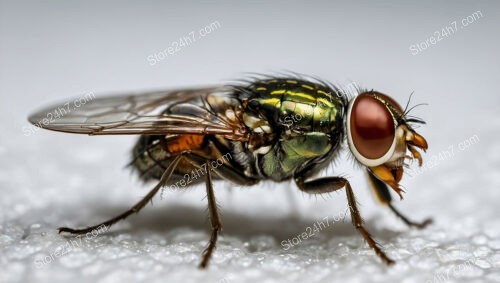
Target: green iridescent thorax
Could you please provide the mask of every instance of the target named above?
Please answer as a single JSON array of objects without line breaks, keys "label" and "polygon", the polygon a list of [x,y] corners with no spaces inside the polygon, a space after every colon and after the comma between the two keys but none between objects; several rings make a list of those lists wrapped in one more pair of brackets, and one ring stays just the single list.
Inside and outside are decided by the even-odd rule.
[{"label": "green iridescent thorax", "polygon": [[253,111],[265,116],[273,131],[279,135],[279,139],[271,146],[270,150],[261,156],[263,171],[266,175],[278,180],[292,176],[294,172],[306,165],[310,162],[326,155],[340,142],[343,124],[343,112],[345,100],[342,95],[327,86],[306,81],[291,79],[261,80],[249,86],[252,95],[248,97],[247,104]]},{"label": "green iridescent thorax", "polygon": [[326,134],[314,132],[316,133],[307,133],[301,136],[292,137],[275,144],[270,151],[262,156],[262,169],[265,175],[266,175],[277,181],[279,181],[291,177],[298,170],[305,167],[309,161],[313,160],[319,157],[324,156],[329,153],[333,146],[330,139]]},{"label": "green iridescent thorax", "polygon": [[270,80],[260,81],[252,85],[251,90],[256,95],[249,99],[249,104],[254,103],[265,113],[277,122],[290,127],[310,131],[329,132],[334,130],[338,127],[344,105],[342,98],[334,91],[328,87],[306,81],[296,80],[277,80]]}]

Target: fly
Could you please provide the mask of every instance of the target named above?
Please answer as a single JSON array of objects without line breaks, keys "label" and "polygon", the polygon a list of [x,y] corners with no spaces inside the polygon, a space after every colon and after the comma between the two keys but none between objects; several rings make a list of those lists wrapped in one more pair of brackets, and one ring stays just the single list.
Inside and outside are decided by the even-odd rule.
[{"label": "fly", "polygon": [[399,184],[408,161],[416,159],[422,166],[422,158],[418,150],[427,150],[427,141],[413,129],[412,124],[425,124],[422,120],[408,115],[408,104],[404,110],[392,97],[376,91],[359,89],[354,97],[349,97],[339,88],[321,81],[298,77],[260,77],[240,84],[200,88],[191,88],[98,98],[92,100],[50,123],[41,123],[47,114],[59,106],[47,108],[29,117],[30,122],[42,128],[62,132],[93,135],[140,135],[132,151],[131,165],[143,181],[158,180],[157,185],[140,201],[127,211],[102,223],[83,229],[59,228],[59,233],[84,234],[104,225],[108,227],[142,209],[161,188],[168,186],[184,187],[204,182],[206,186],[211,235],[208,245],[203,252],[200,267],[206,268],[215,249],[222,223],[212,185],[213,179],[224,179],[240,186],[252,186],[263,180],[279,182],[292,179],[301,191],[311,194],[323,194],[344,189],[349,207],[352,223],[369,245],[383,262],[389,265],[395,263],[386,254],[366,229],[359,211],[354,193],[348,180],[339,176],[316,178],[312,177],[332,162],[341,149],[341,145],[346,139],[349,150],[366,172],[371,186],[379,201],[387,206],[410,227],[422,228],[431,223],[430,219],[420,222],[413,222],[396,210],[392,203],[390,188],[402,198],[403,191]]}]

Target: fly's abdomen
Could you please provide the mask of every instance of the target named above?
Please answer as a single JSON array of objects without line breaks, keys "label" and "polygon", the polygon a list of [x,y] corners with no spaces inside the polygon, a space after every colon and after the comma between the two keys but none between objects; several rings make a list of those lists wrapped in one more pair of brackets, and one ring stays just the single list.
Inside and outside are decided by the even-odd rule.
[{"label": "fly's abdomen", "polygon": [[170,162],[170,155],[164,148],[162,144],[162,136],[145,136],[140,136],[132,151],[132,161],[129,165],[133,167],[138,173],[141,179],[146,181],[152,179],[159,179]]},{"label": "fly's abdomen", "polygon": [[[172,135],[168,136],[141,136],[133,149],[133,160],[131,163],[139,173],[142,179],[147,180],[152,179],[159,179],[169,164],[173,161],[174,157],[186,151],[191,151],[200,152],[205,137],[201,135]],[[190,163],[181,161],[179,165],[174,172],[174,175],[189,172],[195,169]]]}]

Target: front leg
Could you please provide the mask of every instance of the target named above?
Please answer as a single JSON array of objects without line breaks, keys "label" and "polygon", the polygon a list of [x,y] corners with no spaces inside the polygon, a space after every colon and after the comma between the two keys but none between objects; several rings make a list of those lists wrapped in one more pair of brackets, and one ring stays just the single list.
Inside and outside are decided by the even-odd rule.
[{"label": "front leg", "polygon": [[363,227],[363,220],[358,210],[355,196],[348,180],[342,177],[330,177],[320,178],[308,181],[305,181],[302,176],[295,177],[295,181],[300,190],[312,194],[319,194],[333,192],[345,188],[351,216],[352,223],[370,246],[386,265],[391,265],[395,263],[395,261],[389,258],[367,230]]},{"label": "front leg", "polygon": [[411,227],[415,227],[419,229],[422,229],[432,223],[432,219],[428,218],[421,222],[412,221],[401,213],[393,206],[392,202],[392,198],[390,194],[389,190],[386,184],[373,175],[371,171],[367,170],[370,185],[375,193],[379,202],[388,206],[394,214],[402,220],[407,226]]}]

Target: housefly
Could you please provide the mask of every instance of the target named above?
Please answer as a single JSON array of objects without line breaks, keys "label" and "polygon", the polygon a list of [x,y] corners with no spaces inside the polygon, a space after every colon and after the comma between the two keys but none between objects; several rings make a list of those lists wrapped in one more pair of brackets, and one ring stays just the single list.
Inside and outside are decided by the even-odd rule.
[{"label": "housefly", "polygon": [[386,254],[366,229],[359,211],[354,193],[348,180],[339,176],[315,178],[316,174],[334,161],[345,139],[356,163],[365,169],[371,186],[379,201],[387,206],[409,226],[422,228],[431,223],[430,219],[420,222],[413,222],[400,213],[392,204],[390,188],[402,198],[403,191],[399,184],[408,161],[416,160],[422,166],[422,158],[418,150],[427,150],[427,141],[413,129],[414,124],[425,124],[422,120],[408,115],[408,103],[404,110],[394,99],[378,91],[357,89],[352,97],[338,87],[320,80],[297,76],[260,76],[237,84],[202,88],[190,88],[98,98],[92,100],[50,122],[42,122],[49,112],[58,107],[50,107],[29,117],[30,122],[42,128],[62,132],[93,135],[140,135],[132,153],[131,165],[144,181],[158,180],[157,185],[140,201],[127,211],[105,222],[83,229],[59,228],[59,233],[84,234],[104,225],[108,227],[142,209],[163,186],[188,186],[203,182],[206,186],[211,235],[208,245],[203,252],[200,267],[206,268],[215,248],[222,223],[212,185],[213,179],[223,179],[241,186],[252,186],[263,180],[280,181],[293,180],[301,191],[311,194],[323,194],[344,189],[353,225],[382,261],[389,265],[395,263]]}]

